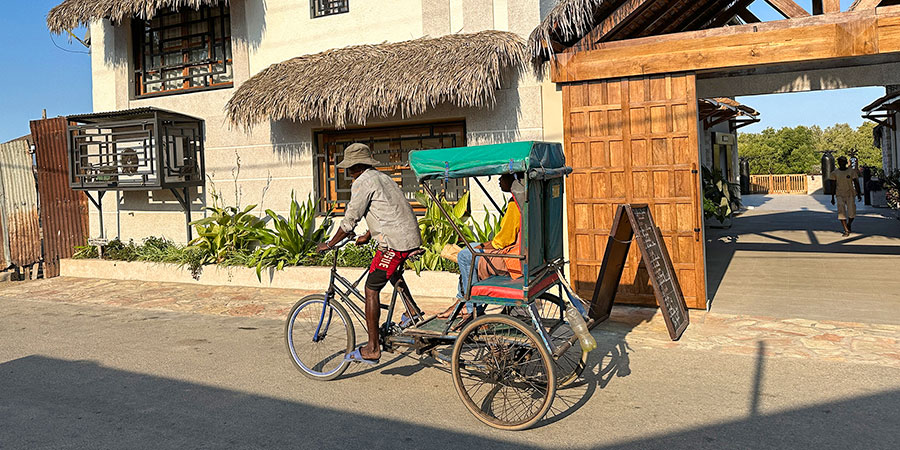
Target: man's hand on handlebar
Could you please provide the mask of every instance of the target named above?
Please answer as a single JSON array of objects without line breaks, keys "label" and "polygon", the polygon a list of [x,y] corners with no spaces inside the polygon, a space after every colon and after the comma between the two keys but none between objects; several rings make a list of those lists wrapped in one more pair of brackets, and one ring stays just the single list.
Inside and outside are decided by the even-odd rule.
[{"label": "man's hand on handlebar", "polygon": [[368,231],[366,233],[362,235],[357,238],[355,243],[359,246],[364,245],[370,241],[371,237],[371,233],[372,232]]},{"label": "man's hand on handlebar", "polygon": [[353,233],[344,231],[340,227],[331,240],[325,243],[319,244],[316,248],[318,252],[326,252],[346,243],[347,242],[341,242],[346,239],[349,240],[353,238]]}]

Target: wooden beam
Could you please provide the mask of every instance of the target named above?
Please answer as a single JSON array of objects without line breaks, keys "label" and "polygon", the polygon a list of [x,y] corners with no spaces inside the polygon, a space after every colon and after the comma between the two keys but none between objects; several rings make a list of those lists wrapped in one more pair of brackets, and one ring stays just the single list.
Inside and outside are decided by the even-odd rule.
[{"label": "wooden beam", "polygon": [[790,19],[810,16],[809,12],[808,12],[792,0],[765,0],[769,5],[786,18]]},{"label": "wooden beam", "polygon": [[552,79],[556,82],[570,82],[678,72],[713,71],[730,71],[748,68],[820,61],[849,61],[858,57],[896,56],[900,51],[900,7],[856,12],[839,13],[789,20],[678,33],[668,35],[604,43],[595,50],[562,54],[553,64]]},{"label": "wooden beam", "polygon": [[877,7],[881,2],[881,0],[856,0],[850,7],[847,11],[852,11],[869,9],[873,9]]},{"label": "wooden beam", "polygon": [[757,23],[762,22],[757,16],[747,9],[745,9],[738,12],[737,15],[739,17],[746,23]]},{"label": "wooden beam", "polygon": [[840,12],[840,0],[812,0],[812,11],[813,15],[829,14],[834,13]]}]

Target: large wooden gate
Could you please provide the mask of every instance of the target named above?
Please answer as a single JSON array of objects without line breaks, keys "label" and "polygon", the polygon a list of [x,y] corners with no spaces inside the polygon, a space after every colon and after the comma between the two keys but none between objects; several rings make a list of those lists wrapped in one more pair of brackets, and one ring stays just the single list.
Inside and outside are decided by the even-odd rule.
[{"label": "large wooden gate", "polygon": [[[567,198],[571,272],[577,292],[589,299],[594,288],[617,205],[624,203],[649,203],[655,221],[662,233],[688,307],[704,308],[706,304],[704,250],[702,235],[699,165],[697,104],[695,78],[691,73],[563,84],[566,158],[575,171],[570,178]],[[656,304],[647,273],[640,263],[640,253],[632,245],[624,270],[616,300],[623,303]]]}]

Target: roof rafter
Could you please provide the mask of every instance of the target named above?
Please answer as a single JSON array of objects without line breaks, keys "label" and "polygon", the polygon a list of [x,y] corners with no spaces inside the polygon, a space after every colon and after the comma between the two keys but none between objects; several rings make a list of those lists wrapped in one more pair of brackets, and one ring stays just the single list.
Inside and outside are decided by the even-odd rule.
[{"label": "roof rafter", "polygon": [[738,15],[740,11],[744,10],[755,0],[737,0],[731,6],[708,22],[701,28],[721,27],[734,17]]},{"label": "roof rafter", "polygon": [[829,14],[832,13],[840,12],[840,0],[812,0],[812,11],[813,15]]},{"label": "roof rafter", "polygon": [[762,21],[748,9],[745,9],[738,12],[737,15],[739,17],[746,23],[757,23]]},{"label": "roof rafter", "polygon": [[803,17],[807,17],[811,14],[808,12],[792,0],[765,0],[768,4],[787,19]]},{"label": "roof rafter", "polygon": [[587,39],[594,43],[600,42],[617,31],[637,14],[638,14],[656,0],[627,0],[612,12],[596,27],[588,34]]},{"label": "roof rafter", "polygon": [[855,2],[849,7],[848,11],[871,9],[876,8],[881,2],[881,0],[855,0]]}]

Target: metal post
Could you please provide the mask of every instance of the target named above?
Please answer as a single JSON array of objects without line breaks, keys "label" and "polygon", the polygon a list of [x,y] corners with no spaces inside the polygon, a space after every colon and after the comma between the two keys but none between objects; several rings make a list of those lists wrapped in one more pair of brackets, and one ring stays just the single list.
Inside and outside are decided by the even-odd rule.
[{"label": "metal post", "polygon": [[85,191],[85,194],[98,210],[99,214],[100,239],[105,239],[104,224],[102,204],[102,199],[106,191],[98,191],[98,197],[96,201],[89,191]]},{"label": "metal post", "polygon": [[192,241],[192,229],[190,224],[191,220],[189,189],[188,187],[184,187],[181,193],[174,188],[169,188],[175,198],[183,208],[185,213],[187,242]]},{"label": "metal post", "polygon": [[474,177],[471,179],[475,180],[476,184],[479,186],[486,196],[497,210],[500,214],[504,214],[502,210],[483,185],[478,178]]},{"label": "metal post", "polygon": [[186,219],[186,227],[187,241],[189,244],[192,240],[191,214],[191,204],[188,187],[184,187],[184,207]]}]

